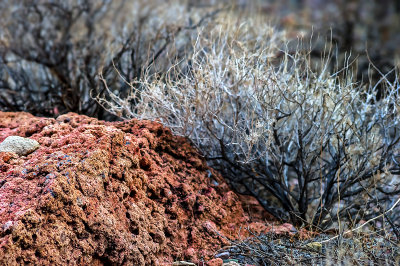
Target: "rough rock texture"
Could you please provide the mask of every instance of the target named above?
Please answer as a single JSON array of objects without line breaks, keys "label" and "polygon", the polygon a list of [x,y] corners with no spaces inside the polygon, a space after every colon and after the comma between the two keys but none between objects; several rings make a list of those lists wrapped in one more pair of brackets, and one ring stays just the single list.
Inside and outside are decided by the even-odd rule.
[{"label": "rough rock texture", "polygon": [[[237,195],[231,191],[219,175],[211,170],[184,138],[174,137],[169,130],[156,123],[136,120],[110,123],[71,113],[61,116],[56,119],[38,118],[26,113],[0,113],[0,142],[12,134],[36,140],[41,146],[33,153],[20,157],[8,152],[0,152],[0,265],[31,263],[37,265],[102,265],[106,264],[123,265],[167,265],[176,260],[197,261],[211,259],[214,252],[227,243],[225,237],[236,238],[239,232],[246,233],[241,227],[248,226],[257,232],[269,230],[261,221],[268,217],[259,212],[253,215],[259,221],[250,223],[251,212],[245,211]],[[253,201],[250,209],[257,209]]]},{"label": "rough rock texture", "polygon": [[207,266],[223,266],[223,260],[220,258],[217,258],[213,259],[209,261],[208,260]]},{"label": "rough rock texture", "polygon": [[0,152],[13,152],[20,156],[22,155],[26,155],[33,152],[34,151],[40,146],[38,142],[34,140],[28,138],[24,138],[19,136],[8,136],[4,141],[0,143]]}]

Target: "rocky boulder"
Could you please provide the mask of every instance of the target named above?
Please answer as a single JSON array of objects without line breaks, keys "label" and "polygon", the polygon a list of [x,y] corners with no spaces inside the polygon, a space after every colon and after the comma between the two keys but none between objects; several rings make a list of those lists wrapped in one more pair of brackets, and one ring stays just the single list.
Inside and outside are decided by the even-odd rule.
[{"label": "rocky boulder", "polygon": [[237,238],[239,232],[246,233],[243,227],[250,226],[255,232],[268,230],[263,221],[266,217],[258,213],[254,215],[256,221],[251,221],[252,214],[246,210],[236,194],[230,190],[219,174],[208,168],[201,156],[184,138],[173,136],[170,130],[157,123],[146,121],[106,122],[71,113],[61,116],[56,119],[38,118],[26,113],[0,113],[0,143],[10,136],[19,136],[37,141],[41,146],[32,153],[24,155],[8,152],[0,152],[0,265],[10,265],[27,263],[37,265],[106,265],[170,265],[174,261],[183,260],[197,262],[210,259],[217,250],[228,243],[227,238]]}]

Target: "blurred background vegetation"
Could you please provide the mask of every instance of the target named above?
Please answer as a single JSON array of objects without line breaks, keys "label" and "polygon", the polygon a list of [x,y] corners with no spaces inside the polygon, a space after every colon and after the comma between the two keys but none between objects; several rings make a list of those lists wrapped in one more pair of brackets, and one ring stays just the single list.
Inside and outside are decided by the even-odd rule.
[{"label": "blurred background vegetation", "polygon": [[[113,64],[130,80],[139,79],[145,71],[162,72],[169,68],[172,63],[183,59],[187,55],[186,51],[194,39],[193,30],[201,24],[212,23],[214,13],[227,8],[234,9],[238,16],[259,16],[287,34],[288,40],[300,38],[308,39],[312,36],[312,54],[316,57],[321,57],[326,40],[331,40],[337,49],[336,58],[336,65],[343,64],[350,52],[352,59],[357,57],[357,80],[361,82],[376,82],[381,78],[377,70],[369,68],[371,62],[383,73],[387,73],[400,63],[400,3],[395,0],[370,1],[352,0],[247,0],[220,1],[214,0],[163,1],[159,0],[146,1],[142,0],[74,0],[60,1],[38,0],[0,0],[0,109],[8,111],[26,111],[43,116],[55,116],[71,111],[108,120],[114,120],[119,118],[104,111],[90,95],[94,91],[101,94],[103,89],[97,75],[101,70],[111,86],[123,95],[127,88],[117,77]],[[389,81],[395,79],[394,71],[388,75]]]}]

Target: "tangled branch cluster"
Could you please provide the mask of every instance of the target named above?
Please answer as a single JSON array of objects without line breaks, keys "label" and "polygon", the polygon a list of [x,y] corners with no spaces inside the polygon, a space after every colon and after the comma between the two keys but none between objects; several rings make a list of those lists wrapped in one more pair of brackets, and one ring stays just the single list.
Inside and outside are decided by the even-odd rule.
[{"label": "tangled branch cluster", "polygon": [[190,54],[185,62],[180,61],[166,72],[159,75],[147,73],[140,79],[131,81],[123,75],[126,84],[132,88],[130,94],[123,98],[113,92],[113,88],[103,79],[105,88],[110,98],[97,97],[98,102],[111,112],[130,118],[157,120],[169,127],[177,134],[188,137],[200,150],[211,165],[220,171],[238,192],[255,196],[268,211],[279,219],[288,220],[298,225],[311,225],[317,228],[326,228],[345,218],[353,225],[389,208],[400,194],[399,180],[400,168],[399,142],[400,138],[400,107],[399,102],[400,86],[398,77],[394,83],[383,76],[378,83],[386,88],[384,97],[378,100],[375,87],[367,87],[355,82],[350,61],[343,69],[332,71],[330,59],[332,54],[328,44],[324,58],[316,60],[310,57],[310,51],[290,46],[284,41],[284,35],[256,19],[232,18],[226,14],[218,17],[213,24],[198,30],[197,38],[193,39]]}]

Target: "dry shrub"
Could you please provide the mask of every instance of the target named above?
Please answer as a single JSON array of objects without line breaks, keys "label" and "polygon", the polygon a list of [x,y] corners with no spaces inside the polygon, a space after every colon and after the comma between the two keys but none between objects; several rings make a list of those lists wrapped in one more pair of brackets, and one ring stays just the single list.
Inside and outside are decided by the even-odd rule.
[{"label": "dry shrub", "polygon": [[288,48],[283,33],[274,30],[258,17],[246,18],[230,13],[222,13],[213,23],[199,29],[185,60],[179,61],[165,73],[145,73],[141,79],[132,80],[123,75],[125,84],[132,89],[125,98],[115,93],[113,86],[103,79],[108,98],[97,97],[97,101],[109,111],[123,117],[156,120],[171,128],[175,133],[189,138],[201,151],[211,166],[219,170],[238,192],[255,196],[269,213],[283,220],[289,220],[297,225],[311,225],[317,228],[326,228],[346,218],[353,226],[362,219],[367,219],[390,207],[400,192],[398,179],[400,158],[398,152],[400,135],[399,120],[399,103],[400,83],[390,83],[383,74],[379,83],[386,88],[384,97],[377,101],[375,88],[356,83],[348,61],[346,67],[332,73],[328,71],[332,55],[328,42],[325,56],[317,61],[310,59],[310,50]]}]

